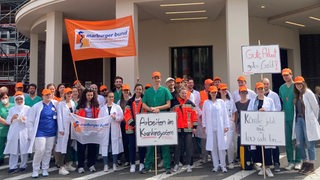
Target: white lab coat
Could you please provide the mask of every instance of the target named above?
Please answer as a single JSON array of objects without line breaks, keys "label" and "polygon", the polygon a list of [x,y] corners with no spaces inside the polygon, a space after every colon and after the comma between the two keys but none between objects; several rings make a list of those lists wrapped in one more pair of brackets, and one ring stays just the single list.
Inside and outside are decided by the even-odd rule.
[{"label": "white lab coat", "polygon": [[[24,116],[27,118],[30,107],[25,105],[24,104],[22,108],[21,109],[16,106],[12,107],[9,111],[6,121],[10,126],[9,129],[7,137],[7,141],[5,149],[3,154],[12,154],[19,155],[19,153],[23,154],[27,154],[28,152],[29,144],[28,137],[28,133],[26,125],[26,121],[28,121],[28,119],[24,120],[25,121],[21,120],[21,117]],[[18,119],[14,119],[11,123],[12,116],[16,114],[18,114]],[[20,150],[18,152],[18,150],[19,145],[20,146]]]},{"label": "white lab coat", "polygon": [[[28,139],[30,140],[30,144],[28,149],[28,153],[30,153],[34,152],[34,143],[36,136],[37,131],[39,123],[40,117],[41,112],[43,108],[43,101],[40,101],[30,108],[27,119],[28,119],[27,123],[26,123],[28,131]],[[51,101],[55,107],[57,107],[58,101],[54,100],[51,100]]]},{"label": "white lab coat", "polygon": [[[306,89],[306,91],[303,95],[302,97],[305,108],[305,119],[307,136],[307,140],[310,141],[315,141],[320,139],[320,126],[317,120],[318,119],[319,107],[318,103],[314,94],[310,89]],[[296,138],[295,131],[296,111],[294,108],[293,132],[292,130],[293,134],[292,136],[294,140]]]},{"label": "white lab coat", "polygon": [[269,93],[267,97],[272,99],[274,103],[275,107],[275,111],[281,111],[282,107],[281,106],[281,102],[279,97],[277,93],[276,93],[271,90],[269,90]]},{"label": "white lab coat", "polygon": [[[234,102],[236,102],[240,101],[241,97],[240,98],[239,90],[235,90],[233,93],[233,97],[232,97]],[[257,94],[252,90],[251,89],[247,89],[248,92],[247,97],[248,99],[252,99],[256,98]]]},{"label": "white lab coat", "polygon": [[[67,150],[68,143],[70,131],[71,117],[70,113],[71,113],[66,101],[61,101],[57,106],[57,120],[58,128],[57,143],[55,147],[55,151],[58,152],[62,152],[60,153],[66,154]],[[75,103],[72,99],[71,102],[71,107],[73,111],[74,113],[76,109],[76,107]],[[64,135],[62,135],[58,132],[64,132]]]},{"label": "white lab coat", "polygon": [[213,151],[214,146],[212,136],[213,138],[214,128],[214,121],[216,121],[217,129],[218,145],[218,149],[221,150],[225,150],[228,148],[227,139],[227,133],[224,132],[224,128],[229,128],[229,120],[226,105],[224,101],[220,99],[216,99],[216,101],[212,103],[212,100],[206,100],[204,103],[202,111],[202,126],[207,129],[206,130],[207,137],[206,144],[206,150],[211,151]]},{"label": "white lab coat", "polygon": [[100,95],[98,95],[97,98],[99,105],[100,108],[104,106],[106,104],[106,100],[104,96]]},{"label": "white lab coat", "polygon": [[[107,133],[107,136],[109,136],[110,130],[110,126],[111,128],[111,132],[112,154],[118,154],[122,152],[123,152],[123,146],[121,130],[120,126],[121,122],[123,119],[123,112],[120,106],[116,104],[113,103],[110,114],[109,116],[109,111],[106,103],[106,105],[105,105],[100,109],[98,117],[100,118],[102,117],[106,117],[106,121],[110,121],[110,124],[109,129]],[[100,145],[99,152],[103,156],[108,156],[109,142],[105,143],[105,145]],[[116,114],[116,118],[115,119],[111,119],[110,115],[112,114]],[[109,141],[110,138],[108,138],[108,141]]]}]

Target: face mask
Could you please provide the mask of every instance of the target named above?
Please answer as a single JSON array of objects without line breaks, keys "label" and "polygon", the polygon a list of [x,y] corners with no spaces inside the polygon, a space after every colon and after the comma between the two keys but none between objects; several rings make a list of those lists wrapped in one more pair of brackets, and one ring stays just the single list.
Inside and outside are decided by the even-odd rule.
[{"label": "face mask", "polygon": [[1,100],[2,104],[6,105],[8,103],[8,99],[3,99]]}]

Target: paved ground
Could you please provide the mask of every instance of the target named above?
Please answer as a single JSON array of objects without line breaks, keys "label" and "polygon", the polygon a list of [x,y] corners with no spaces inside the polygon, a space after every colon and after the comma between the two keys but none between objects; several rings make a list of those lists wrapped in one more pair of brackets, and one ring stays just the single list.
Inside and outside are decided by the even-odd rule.
[{"label": "paved ground", "polygon": [[[159,179],[182,180],[237,180],[241,179],[246,180],[250,180],[263,179],[263,176],[258,176],[256,171],[243,171],[238,167],[225,173],[217,172],[219,173],[215,173],[211,172],[212,166],[211,162],[200,164],[197,160],[194,164],[193,173],[186,173],[186,167],[182,167],[179,171],[174,173],[170,175],[166,175],[163,170],[159,169],[159,174],[156,176],[154,172],[147,173],[142,175],[137,172],[135,173],[129,173],[129,167],[119,167],[119,171],[114,172],[112,171],[107,172],[103,172],[103,165],[102,160],[99,160],[96,166],[97,172],[91,173],[86,169],[85,173],[81,175],[76,172],[72,172],[72,173],[66,176],[62,176],[58,174],[58,170],[53,166],[49,169],[50,173],[49,177],[40,177],[37,179],[73,180],[97,179],[98,180],[102,179],[115,180],[123,179],[130,180],[138,180],[142,179],[153,180]],[[297,171],[286,171],[282,168],[287,165],[286,160],[285,154],[281,152],[281,172],[275,173],[275,177],[272,179],[288,180],[303,179],[307,179],[320,180],[320,160],[316,162],[316,170],[314,174],[307,176],[302,175],[297,173]],[[7,174],[8,166],[6,165],[0,166],[0,179],[8,180],[31,179],[31,173],[32,171],[31,164],[29,161],[27,171],[23,173],[18,173],[11,175]],[[319,160],[320,158],[320,147],[318,144],[317,149],[317,156]],[[281,151],[283,152],[283,147]],[[8,160],[6,158],[6,163]]]}]

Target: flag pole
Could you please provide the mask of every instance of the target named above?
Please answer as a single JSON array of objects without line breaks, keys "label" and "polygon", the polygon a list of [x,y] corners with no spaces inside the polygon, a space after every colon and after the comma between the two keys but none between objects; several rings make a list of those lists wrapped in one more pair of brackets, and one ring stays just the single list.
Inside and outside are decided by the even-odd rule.
[{"label": "flag pole", "polygon": [[76,65],[74,60],[71,61],[73,61],[73,65],[76,77],[76,80],[79,80],[78,76],[77,71]]}]

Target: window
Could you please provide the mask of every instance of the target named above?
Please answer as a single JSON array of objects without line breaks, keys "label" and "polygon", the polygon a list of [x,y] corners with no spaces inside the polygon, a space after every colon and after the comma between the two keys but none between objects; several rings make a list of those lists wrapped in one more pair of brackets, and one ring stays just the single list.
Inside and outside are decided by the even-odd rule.
[{"label": "window", "polygon": [[213,71],[212,60],[212,46],[193,46],[189,47],[171,47],[171,67],[172,77],[193,77],[195,84],[195,88],[199,90],[203,88],[203,83],[206,78],[212,78]]}]

